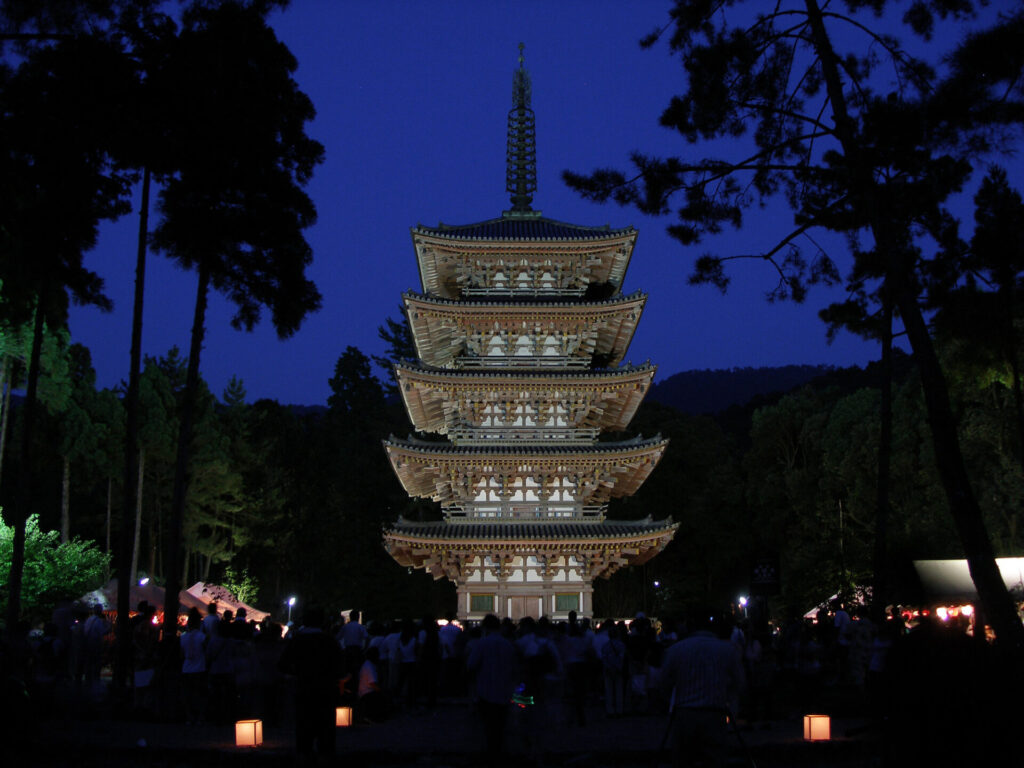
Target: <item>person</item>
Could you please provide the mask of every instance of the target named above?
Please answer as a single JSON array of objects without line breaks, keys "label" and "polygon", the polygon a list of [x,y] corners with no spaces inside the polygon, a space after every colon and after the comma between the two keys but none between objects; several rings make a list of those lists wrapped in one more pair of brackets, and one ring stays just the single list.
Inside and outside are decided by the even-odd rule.
[{"label": "person", "polygon": [[458,647],[461,641],[462,629],[456,622],[454,614],[449,613],[445,624],[439,629],[439,638],[441,649],[441,695],[454,696],[460,695],[462,691],[461,680],[461,661]]},{"label": "person", "polygon": [[342,653],[338,644],[325,630],[326,615],[322,608],[314,605],[306,608],[302,623],[298,630],[290,634],[279,664],[282,672],[295,677],[296,705],[296,750],[300,756],[309,757],[315,752],[321,757],[330,758],[335,752],[335,709],[338,698],[339,682],[343,676],[344,665]]},{"label": "person", "polygon": [[432,709],[436,703],[442,653],[437,622],[433,615],[428,614],[423,617],[418,638],[417,661],[418,682],[417,686],[418,692],[417,697],[421,696],[427,709]]},{"label": "person", "polygon": [[361,613],[357,610],[351,610],[347,622],[342,626],[336,637],[343,651],[346,671],[354,678],[357,676],[363,662],[367,633],[366,627],[360,623]]},{"label": "person", "polygon": [[589,680],[588,675],[589,669],[588,665],[592,652],[582,627],[576,620],[575,612],[570,612],[570,620],[566,637],[563,644],[568,698],[575,724],[583,728],[586,724],[585,709]]},{"label": "person", "polygon": [[205,649],[207,637],[202,630],[202,619],[197,608],[192,608],[189,612],[185,631],[180,641],[182,660],[181,676],[183,697],[187,724],[198,724],[203,716],[203,707],[206,691],[206,660]]},{"label": "person", "polygon": [[396,688],[396,695],[408,706],[415,702],[414,687],[416,679],[416,668],[418,653],[418,635],[414,622],[407,618],[402,622],[397,651],[398,669]]},{"label": "person", "polygon": [[207,615],[202,620],[202,630],[208,638],[213,636],[216,632],[216,628],[220,621],[216,601],[211,601],[207,607]]},{"label": "person", "polygon": [[845,604],[838,599],[831,604],[834,612],[833,623],[834,631],[833,635],[834,645],[833,651],[836,662],[837,682],[841,684],[848,682],[849,672],[849,660],[852,631],[852,620],[849,614],[845,609]]},{"label": "person", "polygon": [[484,763],[496,765],[503,757],[504,735],[511,698],[515,690],[518,661],[515,645],[501,635],[501,623],[494,614],[487,614],[482,621],[483,636],[473,646],[467,661],[467,667],[474,676],[478,710],[482,718],[485,740]]},{"label": "person", "polygon": [[386,719],[389,709],[386,696],[379,683],[378,672],[379,653],[378,648],[370,646],[365,653],[365,659],[360,670],[357,693],[358,697],[358,709],[360,717],[370,722],[379,722]]},{"label": "person", "polygon": [[85,672],[86,692],[88,697],[95,700],[100,697],[102,690],[100,679],[103,661],[105,637],[111,632],[111,624],[107,619],[100,604],[94,604],[91,616],[85,621],[83,630],[85,655]]},{"label": "person", "polygon": [[211,721],[217,724],[225,724],[233,721],[235,713],[234,644],[230,634],[230,622],[220,621],[214,627],[212,634],[207,637],[206,648],[206,664],[209,687],[209,714]]},{"label": "person", "polygon": [[719,638],[713,630],[724,623],[709,610],[703,609],[695,612],[694,631],[684,639],[671,646],[665,653],[662,679],[664,687],[672,689],[672,714],[669,725],[673,739],[673,759],[677,767],[703,762],[707,764],[724,766],[729,758],[728,719],[731,715],[728,704],[742,686],[744,678],[740,653],[732,642]]},{"label": "person", "polygon": [[624,696],[626,669],[626,646],[622,639],[625,630],[612,623],[606,622],[606,626],[603,632],[606,638],[601,647],[600,657],[602,662],[606,711],[608,717],[621,717],[624,713]]}]

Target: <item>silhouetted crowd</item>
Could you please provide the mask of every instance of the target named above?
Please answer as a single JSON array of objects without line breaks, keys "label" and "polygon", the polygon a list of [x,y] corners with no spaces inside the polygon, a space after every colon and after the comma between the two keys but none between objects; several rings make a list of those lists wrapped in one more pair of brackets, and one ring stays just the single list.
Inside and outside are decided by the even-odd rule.
[{"label": "silhouetted crowd", "polygon": [[[483,622],[459,624],[454,618],[363,622],[358,611],[332,617],[312,605],[295,626],[250,621],[243,610],[192,609],[179,636],[161,640],[155,607],[142,603],[131,621],[133,659],[131,708],[133,717],[225,725],[239,719],[258,718],[268,725],[294,724],[299,753],[334,752],[335,706],[352,706],[357,722],[377,723],[397,714],[429,713],[441,698],[469,699],[480,713],[483,748],[488,760],[502,754],[508,720],[515,715],[526,752],[540,761],[558,728],[585,726],[600,705],[606,717],[671,713],[666,734],[677,755],[698,755],[716,765],[743,728],[771,727],[771,720],[814,711],[835,711],[842,689],[844,706],[870,715],[894,763],[926,756],[943,762],[951,754],[974,756],[1003,742],[990,735],[984,745],[972,739],[998,726],[1011,733],[1020,705],[1004,697],[1019,678],[1020,654],[969,636],[964,626],[919,616],[912,627],[898,611],[871,618],[865,610],[836,604],[813,619],[796,616],[775,626],[759,616],[697,609],[679,620],[656,622],[639,613],[631,621],[590,622],[571,613],[565,622],[526,617],[517,622],[488,615]],[[63,706],[101,704],[107,693],[101,674],[113,657],[113,626],[103,611],[60,605],[40,634],[21,625],[5,635],[2,652],[5,705],[25,694],[24,712],[52,714]]]}]

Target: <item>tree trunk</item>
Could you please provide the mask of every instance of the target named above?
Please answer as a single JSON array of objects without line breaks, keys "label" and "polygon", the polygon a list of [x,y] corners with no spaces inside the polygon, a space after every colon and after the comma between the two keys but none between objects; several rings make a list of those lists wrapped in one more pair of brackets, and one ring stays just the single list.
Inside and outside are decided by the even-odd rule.
[{"label": "tree trunk", "polygon": [[198,287],[191,336],[191,341],[187,374],[181,413],[171,513],[166,544],[166,574],[164,637],[170,637],[176,631],[182,555],[183,526],[188,482],[187,472],[192,434],[192,427],[199,390],[199,367],[204,331],[205,316],[210,278],[210,270],[204,263],[200,263]]},{"label": "tree trunk", "polygon": [[881,340],[880,424],[877,463],[875,536],[873,558],[874,581],[872,588],[872,603],[880,612],[887,605],[889,584],[888,570],[887,535],[889,508],[889,495],[893,416],[892,411],[892,303],[888,296],[887,286],[883,286],[883,320]]},{"label": "tree trunk", "polygon": [[19,474],[18,503],[12,514],[14,531],[8,586],[7,626],[12,629],[19,623],[21,609],[21,597],[25,559],[26,524],[31,512],[32,501],[31,492],[31,446],[37,402],[37,395],[44,322],[44,299],[47,290],[45,284],[37,295],[33,337],[24,410],[21,451],[21,470]]},{"label": "tree trunk", "polygon": [[905,290],[895,296],[914,354],[922,384],[938,472],[944,487],[953,519],[967,559],[970,572],[986,615],[1001,641],[1015,648],[1024,648],[1024,628],[995,561],[994,552],[964,464],[944,376],[916,298],[910,291]]},{"label": "tree trunk", "polygon": [[915,282],[909,249],[900,239],[905,237],[905,229],[895,227],[881,207],[884,203],[872,176],[871,163],[861,161],[860,141],[846,105],[837,57],[828,36],[817,0],[805,0],[816,51],[821,61],[823,78],[833,111],[836,138],[840,141],[851,176],[850,183],[852,194],[870,208],[870,227],[877,251],[889,260],[886,289],[903,322],[920,375],[932,437],[936,464],[982,606],[1000,641],[1013,648],[1024,648],[1024,628],[996,564],[990,540],[965,467],[945,379],[918,302],[918,293],[910,287]]},{"label": "tree trunk", "polygon": [[[134,538],[131,565],[131,583],[135,583],[137,579],[142,520],[144,467],[145,467],[145,447],[140,447],[139,452],[137,480],[137,487],[135,511]],[[149,577],[153,576],[152,567],[149,572]]]},{"label": "tree trunk", "polygon": [[2,470],[7,431],[8,418],[10,407],[10,394],[13,382],[8,379],[10,379],[11,369],[10,357],[6,354],[3,359],[3,365],[2,369],[3,383],[0,387],[0,392],[3,396],[2,414],[0,414],[0,478],[2,478]]},{"label": "tree trunk", "polygon": [[61,510],[61,540],[62,544],[68,543],[70,539],[70,486],[71,464],[69,455],[64,455],[63,460],[62,487]]},{"label": "tree trunk", "polygon": [[106,545],[105,550],[108,556],[105,578],[108,582],[110,578],[110,563],[109,559],[111,551],[111,524],[112,502],[112,477],[108,477],[107,501],[106,508]]},{"label": "tree trunk", "polygon": [[117,608],[117,637],[118,649],[114,670],[114,687],[123,693],[128,689],[128,676],[132,662],[132,649],[129,620],[130,603],[129,590],[134,534],[130,522],[132,518],[130,514],[136,491],[138,436],[138,405],[141,356],[143,308],[150,185],[150,172],[148,167],[143,169],[142,194],[138,235],[128,387],[125,397],[126,423],[124,459],[122,516],[117,559],[118,581]]}]

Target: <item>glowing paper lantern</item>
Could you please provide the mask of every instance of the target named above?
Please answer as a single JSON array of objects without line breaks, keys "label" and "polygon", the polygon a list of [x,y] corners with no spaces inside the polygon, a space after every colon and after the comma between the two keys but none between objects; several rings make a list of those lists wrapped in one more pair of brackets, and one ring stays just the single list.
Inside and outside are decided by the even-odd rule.
[{"label": "glowing paper lantern", "polygon": [[263,742],[263,736],[262,721],[258,719],[242,720],[236,722],[235,731],[236,746],[243,747],[252,747],[261,746]]},{"label": "glowing paper lantern", "polygon": [[347,727],[352,725],[352,707],[336,707],[336,727]]},{"label": "glowing paper lantern", "polygon": [[804,740],[809,741],[825,741],[830,740],[830,719],[828,715],[810,714],[804,716]]}]

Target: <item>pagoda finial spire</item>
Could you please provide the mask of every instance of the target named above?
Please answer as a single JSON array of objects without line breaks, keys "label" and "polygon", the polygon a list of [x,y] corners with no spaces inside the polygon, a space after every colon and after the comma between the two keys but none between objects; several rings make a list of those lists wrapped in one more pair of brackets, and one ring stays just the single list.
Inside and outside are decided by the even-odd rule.
[{"label": "pagoda finial spire", "polygon": [[534,111],[530,108],[531,94],[531,83],[528,71],[524,68],[523,43],[519,43],[519,68],[514,71],[513,82],[513,107],[508,114],[506,189],[511,195],[512,208],[510,213],[523,213],[532,211],[531,204],[536,187],[536,161],[535,122]]}]

